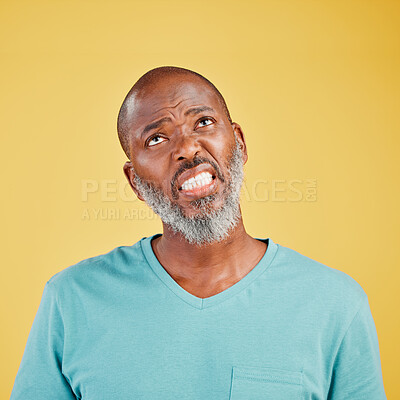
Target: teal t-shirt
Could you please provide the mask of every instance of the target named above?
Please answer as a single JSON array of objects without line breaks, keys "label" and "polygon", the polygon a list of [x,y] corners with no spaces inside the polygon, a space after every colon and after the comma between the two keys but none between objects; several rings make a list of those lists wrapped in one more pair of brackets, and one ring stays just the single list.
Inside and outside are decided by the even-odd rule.
[{"label": "teal t-shirt", "polygon": [[241,280],[222,292],[204,299],[192,295],[176,283],[158,261],[151,247],[151,240],[160,234],[142,239],[131,246],[120,246],[105,254],[84,260],[54,275],[47,283],[26,346],[22,361],[15,381],[11,399],[56,400],[84,399],[89,400],[153,400],[271,400],[318,399],[375,400],[386,399],[383,386],[377,334],[366,294],[356,281],[344,273],[326,266],[267,238],[267,250],[260,262]]}]

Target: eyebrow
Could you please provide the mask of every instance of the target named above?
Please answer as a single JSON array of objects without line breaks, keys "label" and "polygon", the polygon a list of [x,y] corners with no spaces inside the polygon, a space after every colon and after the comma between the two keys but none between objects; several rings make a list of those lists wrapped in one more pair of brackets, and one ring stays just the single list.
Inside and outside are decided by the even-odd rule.
[{"label": "eyebrow", "polygon": [[[151,123],[146,126],[143,130],[141,136],[142,137],[148,132],[150,131],[158,128],[166,122],[170,122],[172,121],[170,117],[164,117],[157,121]],[[215,112],[216,111],[212,108],[208,106],[203,106],[199,107],[195,107],[188,110],[184,113],[185,116],[192,115],[196,115],[205,111]]]},{"label": "eyebrow", "polygon": [[156,129],[166,122],[170,122],[171,120],[171,118],[169,117],[165,117],[163,118],[147,125],[142,132],[141,137],[142,137],[148,132],[154,129]]},{"label": "eyebrow", "polygon": [[190,115],[196,115],[202,112],[207,111],[214,112],[214,109],[208,106],[200,106],[202,107],[198,107],[192,108],[188,110],[184,113],[185,116]]}]

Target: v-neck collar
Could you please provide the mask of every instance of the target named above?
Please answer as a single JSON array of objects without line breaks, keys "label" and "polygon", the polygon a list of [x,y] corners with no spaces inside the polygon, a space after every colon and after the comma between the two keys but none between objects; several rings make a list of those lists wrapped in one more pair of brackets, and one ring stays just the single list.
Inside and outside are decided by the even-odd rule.
[{"label": "v-neck collar", "polygon": [[238,293],[246,287],[266,270],[273,260],[278,249],[278,245],[273,242],[271,238],[263,239],[255,238],[267,244],[267,249],[263,256],[256,266],[239,281],[225,290],[210,297],[202,298],[196,296],[188,292],[175,281],[168,273],[160,263],[154,253],[151,242],[154,238],[161,236],[161,234],[155,234],[155,235],[143,238],[140,241],[142,251],[148,263],[154,272],[159,278],[175,295],[188,304],[199,309],[209,308],[222,302]]}]

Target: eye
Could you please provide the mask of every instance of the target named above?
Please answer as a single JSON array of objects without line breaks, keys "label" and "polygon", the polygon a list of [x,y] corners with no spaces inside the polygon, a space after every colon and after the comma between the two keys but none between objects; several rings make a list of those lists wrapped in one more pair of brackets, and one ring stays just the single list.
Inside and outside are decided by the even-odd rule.
[{"label": "eye", "polygon": [[197,125],[197,126],[201,128],[202,127],[208,126],[214,123],[214,122],[211,118],[205,117],[201,119],[200,120]]},{"label": "eye", "polygon": [[147,142],[147,146],[151,147],[163,142],[163,141],[167,140],[167,139],[159,135],[153,135]]}]

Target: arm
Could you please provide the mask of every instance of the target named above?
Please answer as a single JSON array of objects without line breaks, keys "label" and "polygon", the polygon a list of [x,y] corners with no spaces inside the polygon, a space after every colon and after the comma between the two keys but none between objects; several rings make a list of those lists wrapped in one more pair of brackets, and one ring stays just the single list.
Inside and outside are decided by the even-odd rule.
[{"label": "arm", "polygon": [[40,305],[32,326],[27,342],[22,360],[16,377],[11,395],[11,400],[28,400],[32,399],[53,400],[77,400],[62,371],[62,363],[64,339],[64,327],[61,313],[54,288],[51,282],[48,281],[44,289]]},{"label": "arm", "polygon": [[343,400],[347,399],[356,400],[386,400],[385,390],[384,392],[378,341],[377,334],[367,297],[365,297],[358,311],[344,336],[337,353],[333,368],[330,388],[328,396],[328,400]]}]

